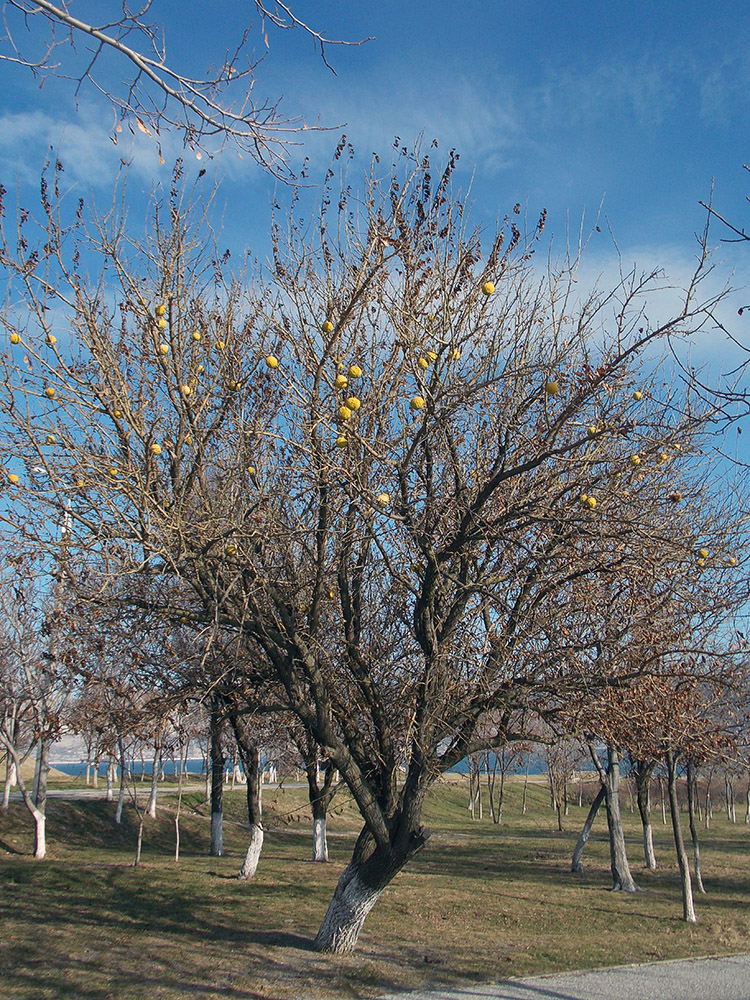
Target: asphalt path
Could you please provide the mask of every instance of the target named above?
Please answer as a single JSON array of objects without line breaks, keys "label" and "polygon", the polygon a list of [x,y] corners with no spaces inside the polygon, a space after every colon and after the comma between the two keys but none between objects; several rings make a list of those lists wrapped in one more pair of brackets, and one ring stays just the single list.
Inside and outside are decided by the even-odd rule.
[{"label": "asphalt path", "polygon": [[389,995],[379,1000],[750,1000],[750,954],[726,957],[704,958],[634,965],[537,977],[521,978],[500,983],[452,990],[422,991]]}]

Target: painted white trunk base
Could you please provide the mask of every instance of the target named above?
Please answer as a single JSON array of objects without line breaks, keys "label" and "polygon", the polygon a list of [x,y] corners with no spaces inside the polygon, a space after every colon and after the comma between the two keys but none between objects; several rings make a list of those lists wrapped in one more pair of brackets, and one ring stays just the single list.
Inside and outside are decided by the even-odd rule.
[{"label": "painted white trunk base", "polygon": [[383,890],[365,885],[357,873],[350,873],[351,865],[343,873],[314,942],[316,950],[325,952],[344,953],[352,951],[355,947],[362,927],[367,916],[377,901]]},{"label": "painted white trunk base", "polygon": [[254,877],[260,858],[264,837],[262,826],[254,825],[251,828],[251,835],[250,842],[247,853],[238,875],[239,880],[245,881]]},{"label": "painted white trunk base", "polygon": [[328,855],[326,825],[326,818],[314,819],[313,830],[313,841],[312,862],[328,862]]}]

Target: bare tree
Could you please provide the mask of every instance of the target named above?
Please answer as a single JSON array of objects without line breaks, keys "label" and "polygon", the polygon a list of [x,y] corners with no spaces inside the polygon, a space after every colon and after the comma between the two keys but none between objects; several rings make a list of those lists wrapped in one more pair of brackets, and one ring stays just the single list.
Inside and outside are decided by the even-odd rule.
[{"label": "bare tree", "polygon": [[[168,56],[164,26],[150,19],[164,7],[162,0],[140,0],[136,3],[98,3],[101,22],[86,21],[76,16],[74,0],[4,0],[2,5],[4,33],[0,38],[0,60],[28,69],[41,84],[53,76],[75,81],[75,101],[86,87],[104,95],[112,107],[111,137],[116,144],[123,125],[153,138],[161,159],[161,138],[165,131],[179,131],[187,148],[199,151],[214,150],[228,143],[279,177],[291,178],[286,155],[296,133],[321,127],[319,123],[284,117],[277,101],[258,100],[254,93],[256,71],[262,59],[247,55],[252,26],[251,22],[240,37],[228,40],[223,61],[202,77],[183,68],[179,53]],[[306,23],[287,4],[253,1],[258,36],[268,48],[268,29],[297,30],[306,33],[329,70],[328,49],[332,46],[360,45],[369,38],[357,41],[329,38]],[[130,73],[118,87],[112,78],[122,79],[124,70]],[[212,31],[217,19],[211,18]]]},{"label": "bare tree", "polygon": [[[81,218],[61,233],[55,211],[39,247],[6,234],[1,253],[15,292],[2,317],[13,348],[1,359],[0,408],[8,473],[6,521],[23,516],[36,545],[45,538],[41,516],[68,502],[77,552],[105,551],[115,577],[165,620],[187,618],[236,633],[281,688],[288,706],[342,775],[363,817],[363,828],[315,940],[320,951],[350,951],[376,899],[430,837],[421,817],[425,794],[441,774],[469,755],[525,737],[536,719],[561,714],[574,695],[630,683],[649,663],[630,656],[615,670],[599,656],[609,580],[625,579],[645,593],[639,614],[680,595],[695,574],[695,551],[705,538],[719,594],[736,576],[724,556],[730,535],[698,518],[697,498],[710,489],[694,468],[707,416],[678,385],[664,388],[652,353],[671,335],[700,330],[714,303],[697,302],[704,256],[673,320],[651,327],[642,308],[654,276],[625,272],[614,290],[585,293],[577,286],[579,255],[551,262],[543,275],[530,262],[542,240],[545,216],[524,235],[518,206],[488,242],[469,224],[466,202],[452,195],[455,153],[437,174],[422,151],[398,153],[390,171],[375,161],[363,192],[326,190],[315,227],[291,215],[275,221],[272,270],[251,283],[230,278],[226,259],[201,235],[179,183],[157,209],[152,233],[139,242],[116,215],[87,230]],[[139,595],[138,578],[182,584],[159,599]],[[84,278],[74,256],[99,254],[103,269],[94,281]],[[663,590],[648,588],[655,563],[643,550],[657,552]],[[679,510],[682,531],[668,531]]]}]

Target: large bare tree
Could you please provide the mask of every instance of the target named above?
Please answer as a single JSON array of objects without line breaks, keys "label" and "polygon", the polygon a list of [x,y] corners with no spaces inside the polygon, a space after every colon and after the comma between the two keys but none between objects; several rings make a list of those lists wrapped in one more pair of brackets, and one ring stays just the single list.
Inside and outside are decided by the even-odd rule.
[{"label": "large bare tree", "polygon": [[[315,940],[319,950],[349,951],[382,891],[430,837],[421,819],[424,797],[437,776],[471,753],[526,735],[535,717],[553,718],[575,692],[626,683],[649,666],[632,659],[614,673],[601,661],[601,607],[613,578],[676,605],[700,558],[728,580],[734,568],[720,554],[730,541],[719,518],[704,519],[695,460],[706,415],[681,387],[665,385],[656,358],[670,336],[701,330],[714,303],[698,301],[704,256],[673,319],[654,328],[643,312],[655,276],[629,272],[607,292],[579,288],[577,254],[536,267],[534,253],[543,243],[544,215],[524,234],[518,207],[492,235],[471,226],[466,201],[453,194],[455,155],[437,173],[426,155],[401,152],[389,169],[376,159],[361,191],[327,185],[313,226],[291,212],[275,219],[271,268],[239,281],[202,230],[202,210],[177,183],[156,209],[150,235],[139,241],[116,214],[92,227],[75,217],[64,232],[57,210],[47,213],[49,230],[33,249],[26,234],[6,233],[1,254],[12,284],[3,320],[9,339],[0,386],[7,488],[3,518],[24,523],[36,546],[44,539],[42,516],[68,508],[76,553],[109,558],[113,580],[156,580],[180,579],[192,597],[166,586],[152,613],[241,633],[250,657],[273,675],[291,709],[344,779],[363,816],[363,828]],[[680,534],[667,530],[680,506],[693,510]],[[661,587],[652,588],[654,559],[657,551]]]}]

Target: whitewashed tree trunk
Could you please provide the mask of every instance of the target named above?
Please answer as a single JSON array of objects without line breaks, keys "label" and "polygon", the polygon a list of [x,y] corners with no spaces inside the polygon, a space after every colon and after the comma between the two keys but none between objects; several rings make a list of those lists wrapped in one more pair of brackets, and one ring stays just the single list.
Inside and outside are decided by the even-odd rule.
[{"label": "whitewashed tree trunk", "polygon": [[670,750],[667,754],[668,780],[668,786],[671,818],[680,874],[683,904],[683,917],[686,922],[692,923],[696,922],[690,869],[681,828],[676,785],[676,761],[674,755]]},{"label": "whitewashed tree trunk", "polygon": [[317,951],[339,953],[351,952],[355,947],[365,919],[382,893],[384,886],[379,888],[367,885],[362,878],[357,867],[352,861],[342,874],[317,935],[313,944]]},{"label": "whitewashed tree trunk", "polygon": [[6,775],[3,792],[2,807],[3,811],[7,811],[9,807],[9,801],[10,793],[17,783],[17,775],[15,762],[8,756],[6,763]]},{"label": "whitewashed tree trunk", "polygon": [[328,862],[328,852],[326,822],[326,816],[313,819],[313,839],[312,862]]},{"label": "whitewashed tree trunk", "polygon": [[109,761],[106,771],[106,801],[110,802],[114,801],[114,765],[112,761]]},{"label": "whitewashed tree trunk", "polygon": [[651,819],[650,781],[653,770],[653,764],[638,760],[636,772],[636,780],[637,802],[642,825],[643,842],[645,865],[649,870],[657,870],[657,863],[653,843],[653,831]]},{"label": "whitewashed tree trunk", "polygon": [[605,789],[602,784],[591,806],[582,830],[573,853],[571,864],[571,873],[581,873],[583,869],[582,857],[585,846],[589,838],[594,821],[600,807],[605,797]]},{"label": "whitewashed tree trunk", "polygon": [[245,858],[238,874],[238,879],[242,881],[248,880],[254,877],[261,854],[264,837],[263,829],[261,825],[252,825],[251,830],[250,843]]},{"label": "whitewashed tree trunk", "polygon": [[161,760],[161,746],[157,745],[155,752],[153,763],[153,768],[151,778],[150,793],[145,814],[152,818],[156,818],[156,811],[158,787],[158,777]]}]

